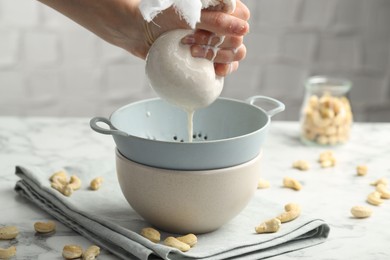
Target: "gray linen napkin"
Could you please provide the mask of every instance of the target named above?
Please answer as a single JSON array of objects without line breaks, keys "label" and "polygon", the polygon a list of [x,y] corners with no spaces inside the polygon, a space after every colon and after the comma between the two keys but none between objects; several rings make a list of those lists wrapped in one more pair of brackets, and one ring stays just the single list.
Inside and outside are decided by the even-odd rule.
[{"label": "gray linen napkin", "polygon": [[[198,244],[185,254],[178,250],[165,246],[161,243],[157,244],[153,243],[139,235],[141,229],[150,225],[141,218],[129,205],[122,194],[117,180],[114,164],[110,161],[80,161],[62,167],[71,174],[77,174],[83,182],[82,188],[74,192],[71,197],[66,197],[50,187],[49,178],[51,174],[60,169],[51,167],[17,166],[16,173],[21,179],[16,183],[15,190],[21,195],[25,197],[63,223],[90,240],[121,258],[126,259],[229,259],[237,258],[244,259],[261,259],[312,246],[324,242],[329,233],[329,226],[322,220],[303,214],[297,219],[291,222],[283,224],[281,228],[277,233],[267,234],[255,234],[254,227],[260,223],[280,213],[282,205],[268,200],[262,196],[258,191],[247,207],[234,219],[216,231],[198,236]],[[92,191],[88,189],[89,181],[98,176],[102,176],[104,180],[103,184],[98,191]],[[162,239],[172,234],[162,232]]]}]

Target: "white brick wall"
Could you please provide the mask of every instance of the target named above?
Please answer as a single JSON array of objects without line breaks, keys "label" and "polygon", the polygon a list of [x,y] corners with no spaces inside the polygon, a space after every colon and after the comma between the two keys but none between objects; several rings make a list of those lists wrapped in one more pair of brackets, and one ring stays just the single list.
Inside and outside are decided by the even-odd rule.
[{"label": "white brick wall", "polygon": [[18,60],[18,55],[20,38],[20,34],[11,29],[5,28],[1,29],[0,30],[0,35],[2,36],[2,40],[0,42],[0,68],[5,68],[3,67],[11,66],[9,67],[16,65]]},{"label": "white brick wall", "polygon": [[57,66],[60,60],[59,57],[60,53],[59,46],[60,41],[58,36],[55,32],[49,31],[34,30],[30,30],[25,32],[23,36],[23,47],[20,51],[22,56],[21,61],[25,63],[28,67],[33,67],[37,66],[42,67]]},{"label": "white brick wall", "polygon": [[[253,95],[268,95],[279,99],[286,104],[287,110],[274,118],[293,120],[298,118],[304,91],[303,82],[308,76],[318,74],[345,77],[353,81],[354,86],[351,92],[351,96],[355,117],[359,121],[390,121],[390,0],[244,0],[251,11],[251,30],[245,41],[248,51],[248,57],[241,63],[238,71],[226,78],[223,96],[244,99]],[[155,96],[153,90],[147,85],[144,75],[144,61],[132,56],[125,51],[105,42],[67,18],[34,0],[0,0],[0,115],[88,116],[102,115],[107,116],[115,109],[130,102]]]}]

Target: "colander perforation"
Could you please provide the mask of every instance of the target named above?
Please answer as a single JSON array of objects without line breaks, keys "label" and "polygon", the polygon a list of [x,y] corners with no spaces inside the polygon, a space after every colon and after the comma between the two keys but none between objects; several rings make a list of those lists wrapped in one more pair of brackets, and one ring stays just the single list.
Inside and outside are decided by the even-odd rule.
[{"label": "colander perforation", "polygon": [[[206,141],[208,140],[208,136],[206,134],[202,134],[201,132],[197,133],[194,133],[193,136],[192,135],[194,141]],[[172,138],[173,141],[182,142],[184,142],[185,138],[180,138],[176,135],[175,134]]]}]

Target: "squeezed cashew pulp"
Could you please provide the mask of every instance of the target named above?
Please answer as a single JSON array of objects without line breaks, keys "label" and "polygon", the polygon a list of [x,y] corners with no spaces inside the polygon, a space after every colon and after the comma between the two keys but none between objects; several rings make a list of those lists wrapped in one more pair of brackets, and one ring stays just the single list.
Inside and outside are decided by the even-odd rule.
[{"label": "squeezed cashew pulp", "polygon": [[[220,94],[223,88],[224,78],[216,75],[214,68],[213,60],[209,60],[204,58],[196,58],[192,57],[189,45],[180,44],[181,39],[192,32],[191,30],[175,30],[166,33],[158,38],[150,48],[146,61],[146,75],[151,86],[161,98],[187,112],[188,122],[188,138],[190,142],[192,141],[193,129],[193,114],[197,109],[208,106],[216,100]],[[212,48],[215,57],[218,46]],[[219,44],[224,40],[222,39]]]},{"label": "squeezed cashew pulp", "polygon": [[218,9],[223,10],[228,13],[231,13],[235,10],[236,6],[236,1],[234,0],[201,0],[202,4],[202,8],[216,7],[214,6],[221,7]]}]

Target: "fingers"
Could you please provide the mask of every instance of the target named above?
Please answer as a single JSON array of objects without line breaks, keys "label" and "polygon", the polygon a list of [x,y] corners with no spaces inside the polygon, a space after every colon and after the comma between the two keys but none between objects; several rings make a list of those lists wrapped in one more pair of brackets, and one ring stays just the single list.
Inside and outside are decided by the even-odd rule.
[{"label": "fingers", "polygon": [[248,8],[239,0],[235,3],[237,3],[235,11],[231,14],[229,14],[222,12],[210,10],[202,10],[200,23],[197,24],[197,29],[201,29],[213,32],[219,35],[231,35],[242,36],[249,32],[249,26],[248,21],[250,16],[250,12]]},{"label": "fingers", "polygon": [[[198,30],[193,34],[188,35],[182,39],[182,43],[192,45],[191,48],[192,55],[195,57],[199,57],[206,58],[210,60],[214,60],[215,62],[226,63],[242,60],[246,55],[246,49],[243,43],[243,36],[218,36],[213,33],[203,30]],[[214,53],[218,51],[218,54]]]},{"label": "fingers", "polygon": [[232,14],[232,15],[245,21],[248,21],[250,18],[250,11],[247,6],[243,4],[240,0],[236,0],[236,8]]},{"label": "fingers", "polygon": [[211,60],[215,63],[215,70],[217,75],[224,76],[238,69],[238,61],[244,59],[246,55],[246,48],[243,44],[243,37],[233,36],[227,36],[223,37],[215,35],[216,34],[203,30],[198,30],[193,34],[188,35],[182,39],[182,43],[191,45],[191,53],[193,57],[205,58]]},{"label": "fingers", "polygon": [[232,15],[221,12],[217,12],[208,10],[203,10],[201,17],[201,22],[197,24],[197,28],[213,32],[219,35],[230,35],[243,36],[249,32],[249,25],[247,21],[243,20]]},{"label": "fingers", "polygon": [[248,21],[250,17],[250,11],[241,1],[237,0],[237,5],[235,11],[231,14],[224,13],[224,12],[209,10],[208,9],[202,10],[200,23],[197,24],[197,29],[201,29],[213,32],[219,35],[228,35],[243,36],[249,32],[249,26]]},{"label": "fingers", "polygon": [[215,63],[214,66],[215,71],[218,76],[224,77],[233,72],[237,70],[239,66],[239,62],[237,61],[231,63],[225,64],[227,63]]},{"label": "fingers", "polygon": [[246,49],[245,45],[241,45],[240,47],[236,49],[231,49],[215,48],[208,46],[195,45],[191,46],[191,53],[193,57],[205,58],[211,60],[216,63],[230,63],[234,61],[239,61],[245,58],[246,54]]},{"label": "fingers", "polygon": [[246,48],[243,44],[243,36],[249,32],[249,26],[248,21],[250,17],[250,11],[240,0],[236,0],[236,8],[232,14],[228,14],[217,10],[202,10],[200,23],[198,23],[194,33],[182,39],[182,43],[191,45],[191,52],[194,57],[206,58],[213,61],[216,74],[220,76],[225,76],[237,70],[240,60],[244,59],[246,55]]},{"label": "fingers", "polygon": [[184,44],[194,45],[192,44],[201,45],[217,46],[223,48],[238,48],[243,42],[243,37],[237,36],[219,36],[211,32],[203,30],[197,30],[192,34],[188,35],[180,41]]},{"label": "fingers", "polygon": [[[193,56],[196,57],[206,58],[213,61],[216,74],[220,76],[225,76],[237,70],[240,60],[244,59],[246,55],[246,48],[243,44],[243,36],[249,32],[249,26],[248,21],[250,17],[250,10],[240,0],[236,0],[236,8],[232,14],[228,14],[215,10],[203,10],[201,16],[201,21],[197,25],[197,29],[194,33],[182,39],[182,43],[191,45],[191,51]],[[222,34],[224,37],[217,36]]]}]

